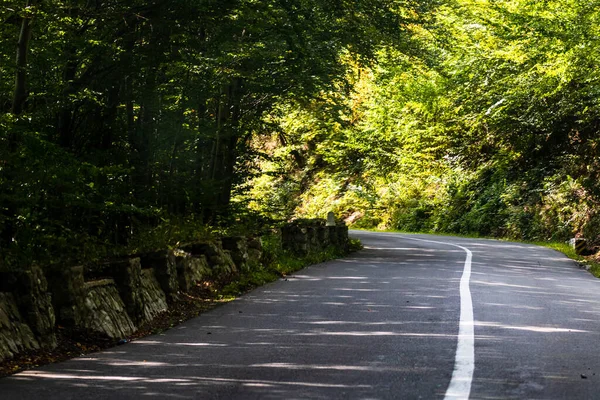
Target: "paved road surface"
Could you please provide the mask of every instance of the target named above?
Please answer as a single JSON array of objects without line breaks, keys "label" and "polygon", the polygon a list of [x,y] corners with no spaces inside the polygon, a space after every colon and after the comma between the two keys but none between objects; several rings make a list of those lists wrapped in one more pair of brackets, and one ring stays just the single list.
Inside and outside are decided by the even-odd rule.
[{"label": "paved road surface", "polygon": [[[167,332],[99,353],[0,380],[0,399],[119,399],[123,398],[274,399],[453,399],[447,391],[455,368],[464,374],[455,376],[456,385],[469,388],[471,399],[600,399],[600,282],[555,251],[527,245],[493,241],[430,236],[351,232],[362,239],[366,249],[348,258],[306,268],[287,281],[278,281]],[[474,373],[469,374],[469,335],[461,335],[463,358],[456,358],[461,311],[463,327],[473,326],[464,310],[469,292],[462,291],[462,312],[460,283],[466,268],[467,250],[473,252],[469,282],[474,325]]]}]

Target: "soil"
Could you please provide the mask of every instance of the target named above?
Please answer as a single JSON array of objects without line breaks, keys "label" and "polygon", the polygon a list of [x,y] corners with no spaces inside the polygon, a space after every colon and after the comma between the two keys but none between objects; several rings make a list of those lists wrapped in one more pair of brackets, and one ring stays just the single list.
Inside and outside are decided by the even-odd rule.
[{"label": "soil", "polygon": [[59,325],[56,333],[58,346],[52,350],[41,349],[24,352],[11,359],[0,362],[0,378],[43,365],[67,360],[76,357],[106,349],[128,341],[132,341],[150,335],[160,333],[215,307],[229,300],[219,300],[216,290],[208,284],[202,284],[193,289],[190,293],[180,293],[179,299],[169,305],[169,309],[155,317],[152,321],[139,326],[137,331],[129,337],[115,340],[99,333],[77,329],[66,328]]}]

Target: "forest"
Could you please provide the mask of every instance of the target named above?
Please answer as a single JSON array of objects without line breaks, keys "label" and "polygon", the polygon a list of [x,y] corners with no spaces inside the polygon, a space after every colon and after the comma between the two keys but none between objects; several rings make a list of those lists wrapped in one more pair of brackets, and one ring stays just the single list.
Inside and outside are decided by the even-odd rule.
[{"label": "forest", "polygon": [[294,218],[322,217],[332,210],[352,227],[469,234],[531,240],[561,240],[580,235],[595,241],[600,233],[600,161],[598,157],[600,110],[600,1],[563,0],[165,0],[2,0],[0,14],[0,268],[82,262],[170,245],[208,232],[264,229]]}]

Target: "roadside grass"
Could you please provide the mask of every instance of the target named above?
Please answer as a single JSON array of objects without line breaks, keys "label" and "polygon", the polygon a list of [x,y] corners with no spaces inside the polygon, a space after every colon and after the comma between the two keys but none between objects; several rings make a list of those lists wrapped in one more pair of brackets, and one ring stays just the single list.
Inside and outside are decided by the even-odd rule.
[{"label": "roadside grass", "polygon": [[600,278],[600,262],[598,262],[598,255],[585,256],[577,254],[573,248],[567,243],[561,242],[529,242],[532,244],[541,246],[553,249],[558,251],[562,253],[572,260],[576,261],[584,266],[586,270],[593,274],[595,277]]}]

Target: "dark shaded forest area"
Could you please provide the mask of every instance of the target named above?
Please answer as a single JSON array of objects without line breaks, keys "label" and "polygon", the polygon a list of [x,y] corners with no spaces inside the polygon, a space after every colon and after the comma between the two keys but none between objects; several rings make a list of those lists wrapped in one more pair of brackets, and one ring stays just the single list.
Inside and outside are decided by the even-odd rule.
[{"label": "dark shaded forest area", "polygon": [[330,209],[357,226],[502,236],[526,239],[564,239],[574,235],[598,237],[600,191],[598,150],[600,113],[599,28],[598,1],[550,0],[546,1],[286,0],[156,0],[151,2],[114,0],[4,0],[0,8],[0,242],[3,269],[34,263],[75,263],[171,245],[216,230],[252,229],[295,217],[323,217]]},{"label": "dark shaded forest area", "polygon": [[243,191],[247,179],[260,172],[259,162],[267,155],[250,145],[255,139],[278,129],[266,117],[283,101],[308,102],[325,92],[345,84],[349,60],[364,66],[373,62],[381,45],[408,46],[408,26],[425,17],[429,4],[416,2],[287,0],[259,1],[248,0],[106,1],[10,1],[4,1],[0,9],[0,132],[0,244],[6,265],[35,262],[82,261],[113,253],[169,244],[215,226],[226,227],[260,218],[248,213],[245,202],[231,199]]}]

